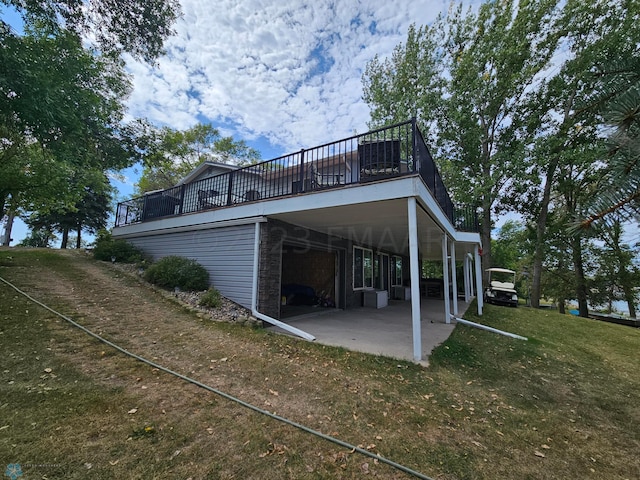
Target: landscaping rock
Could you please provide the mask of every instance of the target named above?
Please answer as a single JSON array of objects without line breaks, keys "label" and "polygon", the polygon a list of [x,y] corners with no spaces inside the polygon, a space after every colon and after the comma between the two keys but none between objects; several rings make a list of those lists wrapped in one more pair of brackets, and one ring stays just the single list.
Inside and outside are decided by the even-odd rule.
[{"label": "landscaping rock", "polygon": [[[153,288],[164,295],[176,300],[182,305],[195,312],[199,318],[248,326],[261,326],[263,322],[253,317],[250,310],[222,296],[221,297],[221,306],[217,308],[208,308],[199,305],[200,299],[207,291],[196,292],[190,291],[183,291],[176,289],[169,291],[148,284]],[[139,268],[132,264],[116,263],[112,266],[120,271],[136,277],[140,280],[144,282]]]}]

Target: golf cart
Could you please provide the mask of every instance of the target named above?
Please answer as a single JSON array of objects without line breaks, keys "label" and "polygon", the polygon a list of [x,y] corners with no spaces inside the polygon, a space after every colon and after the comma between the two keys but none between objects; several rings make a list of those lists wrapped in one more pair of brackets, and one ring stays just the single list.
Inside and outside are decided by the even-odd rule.
[{"label": "golf cart", "polygon": [[486,303],[490,303],[517,307],[518,303],[518,297],[515,288],[515,278],[516,272],[514,271],[502,268],[491,268],[486,270],[489,274],[489,286],[485,289],[483,298]]}]

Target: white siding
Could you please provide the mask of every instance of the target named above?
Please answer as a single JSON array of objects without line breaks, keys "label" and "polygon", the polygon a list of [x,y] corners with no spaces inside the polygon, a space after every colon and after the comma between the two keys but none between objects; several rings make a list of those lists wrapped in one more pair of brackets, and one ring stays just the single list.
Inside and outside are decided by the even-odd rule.
[{"label": "white siding", "polygon": [[204,266],[210,274],[210,283],[226,297],[250,309],[251,303],[253,279],[253,256],[255,228],[254,224],[201,230],[135,237],[126,239],[131,243],[142,249],[156,260],[165,256],[174,255],[194,259]]}]

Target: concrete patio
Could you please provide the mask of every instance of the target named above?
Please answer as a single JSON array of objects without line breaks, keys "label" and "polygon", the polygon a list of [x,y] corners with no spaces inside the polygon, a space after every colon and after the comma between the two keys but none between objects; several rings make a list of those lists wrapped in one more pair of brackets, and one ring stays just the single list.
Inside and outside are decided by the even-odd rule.
[{"label": "concrete patio", "polygon": [[[388,306],[380,309],[362,307],[348,310],[323,309],[319,308],[314,312],[284,319],[285,322],[316,337],[316,342],[327,345],[343,347],[350,350],[391,357],[404,360],[413,361],[411,306],[410,301],[390,301]],[[455,327],[455,320],[447,325],[444,320],[444,301],[431,298],[421,298],[422,363],[427,363],[432,350],[447,339]],[[470,304],[463,301],[458,301],[458,315],[462,316]],[[276,327],[269,327],[273,331],[287,333]]]}]

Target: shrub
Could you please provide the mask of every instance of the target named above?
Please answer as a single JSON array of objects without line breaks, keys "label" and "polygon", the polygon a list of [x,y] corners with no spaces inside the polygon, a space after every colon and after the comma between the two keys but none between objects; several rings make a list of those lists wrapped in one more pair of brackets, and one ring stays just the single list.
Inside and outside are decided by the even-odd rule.
[{"label": "shrub", "polygon": [[171,289],[177,287],[183,290],[192,291],[201,291],[207,289],[209,285],[209,275],[203,266],[194,260],[176,256],[166,256],[150,266],[144,273],[144,278],[151,283],[163,287]]},{"label": "shrub", "polygon": [[205,294],[203,294],[199,301],[199,305],[208,308],[219,308],[222,304],[222,300],[220,292],[217,289],[210,287]]},{"label": "shrub", "polygon": [[118,239],[113,239],[110,233],[106,230],[102,230],[98,234],[93,250],[94,259],[112,262],[112,258],[121,263],[136,263],[146,261],[146,256],[142,250],[129,243],[124,240]]}]

